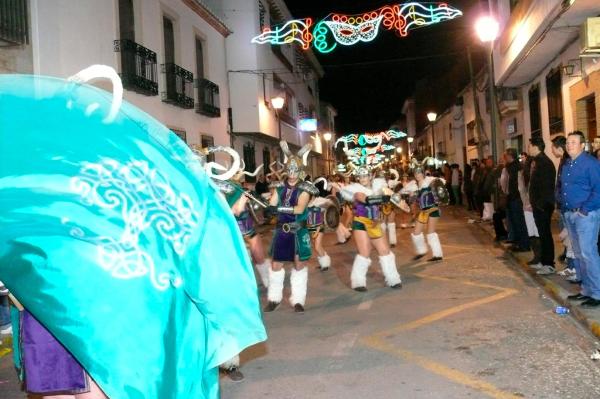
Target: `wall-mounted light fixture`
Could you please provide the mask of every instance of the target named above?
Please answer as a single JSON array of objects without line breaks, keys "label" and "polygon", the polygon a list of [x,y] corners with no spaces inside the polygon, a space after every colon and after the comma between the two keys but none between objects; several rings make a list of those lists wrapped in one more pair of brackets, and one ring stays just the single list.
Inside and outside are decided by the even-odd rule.
[{"label": "wall-mounted light fixture", "polygon": [[[575,77],[578,76],[582,76],[583,69],[581,57],[576,59],[571,59],[567,61],[567,64],[562,66],[561,68],[565,76]],[[575,75],[575,69],[578,65],[579,69],[579,73]]]}]

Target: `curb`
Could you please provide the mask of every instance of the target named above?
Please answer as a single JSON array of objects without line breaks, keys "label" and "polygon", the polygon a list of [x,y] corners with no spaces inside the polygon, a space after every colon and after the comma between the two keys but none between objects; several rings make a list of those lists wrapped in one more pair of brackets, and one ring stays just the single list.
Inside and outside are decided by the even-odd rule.
[{"label": "curb", "polygon": [[[505,249],[504,251],[513,262],[520,266],[521,271],[527,274],[537,283],[560,305],[568,308],[575,319],[593,334],[596,338],[600,339],[600,311],[596,318],[590,316],[587,311],[567,300],[567,296],[573,294],[553,281],[549,278],[537,274],[535,270],[529,267],[526,260],[521,258],[515,254]],[[485,232],[493,239],[493,232],[486,228],[480,223],[475,223],[479,229]],[[472,218],[473,215],[469,214],[465,209],[454,209],[461,213],[466,217]],[[598,311],[590,311],[595,313]]]}]

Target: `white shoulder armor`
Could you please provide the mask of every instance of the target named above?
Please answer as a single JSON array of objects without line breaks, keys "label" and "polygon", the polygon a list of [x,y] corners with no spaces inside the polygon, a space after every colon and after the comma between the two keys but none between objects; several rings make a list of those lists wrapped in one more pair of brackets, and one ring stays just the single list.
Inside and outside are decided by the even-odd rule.
[{"label": "white shoulder armor", "polygon": [[387,181],[383,178],[374,178],[372,181],[372,189],[373,195],[381,195],[383,190],[383,188],[388,188],[388,186]]},{"label": "white shoulder armor", "polygon": [[416,181],[414,180],[412,180],[409,182],[404,186],[403,187],[400,192],[403,194],[410,194],[418,191],[418,187]]}]

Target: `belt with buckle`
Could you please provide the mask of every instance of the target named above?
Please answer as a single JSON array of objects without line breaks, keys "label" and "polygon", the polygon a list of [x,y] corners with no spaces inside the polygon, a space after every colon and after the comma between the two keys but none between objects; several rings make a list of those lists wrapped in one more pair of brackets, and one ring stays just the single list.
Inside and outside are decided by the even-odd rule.
[{"label": "belt with buckle", "polygon": [[279,223],[277,224],[277,228],[281,228],[283,232],[287,233],[294,232],[295,232],[302,228],[306,227],[306,222],[293,222],[289,223]]}]

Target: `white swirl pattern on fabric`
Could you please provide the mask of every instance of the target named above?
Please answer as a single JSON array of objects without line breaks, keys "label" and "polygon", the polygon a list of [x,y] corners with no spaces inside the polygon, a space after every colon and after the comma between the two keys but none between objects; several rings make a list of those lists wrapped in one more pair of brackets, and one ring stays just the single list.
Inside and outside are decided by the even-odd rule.
[{"label": "white swirl pattern on fabric", "polygon": [[[180,256],[184,253],[188,241],[199,221],[199,214],[194,209],[191,199],[183,193],[176,194],[170,184],[155,169],[151,169],[146,161],[131,161],[124,165],[112,159],[108,159],[98,163],[85,163],[80,171],[80,175],[72,178],[70,184],[73,191],[81,196],[81,200],[85,205],[114,210],[120,212],[124,225],[122,235],[117,239],[105,236],[94,237],[91,241],[97,244],[100,266],[115,278],[124,279],[138,278],[149,274],[150,281],[157,290],[165,290],[171,285],[178,287],[182,282],[179,277],[172,279],[168,272],[158,273],[152,258],[139,244],[140,237],[146,229],[152,228],[172,245],[173,251]],[[73,236],[82,237],[83,231],[73,232]]]}]

